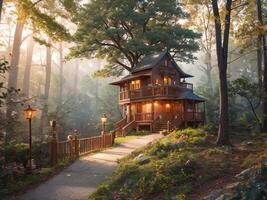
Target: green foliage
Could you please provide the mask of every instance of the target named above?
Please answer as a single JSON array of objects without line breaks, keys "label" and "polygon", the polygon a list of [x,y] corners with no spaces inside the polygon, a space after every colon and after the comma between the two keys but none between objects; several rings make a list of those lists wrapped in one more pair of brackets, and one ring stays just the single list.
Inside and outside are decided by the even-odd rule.
[{"label": "green foliage", "polygon": [[254,82],[252,82],[249,78],[242,76],[242,77],[235,80],[231,83],[229,88],[230,94],[234,95],[238,95],[251,101],[252,100],[256,98],[256,101],[259,97],[259,91],[258,84]]},{"label": "green foliage", "polygon": [[[194,178],[197,172],[198,166],[195,160],[198,157],[193,154],[193,149],[198,147],[200,143],[193,141],[192,143],[192,138],[201,137],[206,137],[202,129],[186,129],[181,131],[176,131],[150,146],[136,152],[135,152],[127,158],[122,160],[113,176],[105,183],[101,185],[96,193],[89,197],[89,199],[136,199],[140,198],[149,199],[185,199],[186,195],[193,191],[191,182]],[[150,159],[150,162],[143,164],[137,161],[137,155],[142,154]]]},{"label": "green foliage", "polygon": [[[143,55],[149,54],[153,52],[161,51],[167,48],[174,56],[178,61],[190,62],[195,59],[192,53],[199,49],[195,40],[201,35],[180,25],[178,20],[187,18],[187,14],[183,10],[180,4],[174,0],[160,1],[162,0],[145,1],[117,0],[113,1],[101,0],[94,0],[84,5],[80,8],[80,12],[75,15],[73,22],[77,24],[78,28],[75,35],[76,47],[72,48],[71,56],[78,57],[105,57],[109,64],[103,70],[99,70],[96,75],[106,76],[121,75],[123,68],[129,70],[135,66]],[[74,3],[69,1],[70,4]]]},{"label": "green foliage", "polygon": [[[242,76],[242,77],[237,79],[233,81],[232,82],[229,87],[229,93],[232,95],[238,95],[246,100],[254,116],[255,120],[261,128],[261,122],[256,112],[256,108],[260,105],[260,93],[258,84],[250,80],[249,78]],[[245,122],[244,121],[245,120],[246,120],[247,115],[243,115],[243,123],[246,127],[247,126],[246,124],[250,124]]]},{"label": "green foliage", "polygon": [[145,130],[141,130],[137,131],[138,130],[133,130],[129,133],[128,134],[128,135],[141,136],[147,135],[151,133],[150,132]]},{"label": "green foliage", "polygon": [[[0,82],[0,108],[3,105],[7,97],[8,91],[9,90],[5,87],[4,82]],[[5,60],[1,59],[0,62],[0,77],[6,78],[4,76],[4,75],[8,70],[9,69],[8,64],[9,63]]]},{"label": "green foliage", "polygon": [[22,143],[17,143],[16,141],[12,141],[2,146],[1,151],[1,155],[5,157],[5,162],[8,163],[16,162],[21,163],[26,167],[27,162],[28,158],[28,148],[29,148],[28,144]]}]

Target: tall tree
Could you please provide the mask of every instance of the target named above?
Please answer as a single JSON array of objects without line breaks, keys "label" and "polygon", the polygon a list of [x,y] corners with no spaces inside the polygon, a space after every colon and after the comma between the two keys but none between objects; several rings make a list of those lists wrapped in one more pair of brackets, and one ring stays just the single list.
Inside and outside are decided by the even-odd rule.
[{"label": "tall tree", "polygon": [[147,1],[139,0],[135,1],[121,0],[107,1],[109,0],[93,0],[81,7],[80,12],[73,16],[73,22],[77,24],[78,28],[75,35],[77,46],[72,49],[71,56],[82,57],[105,57],[108,62],[104,69],[100,70],[98,74],[104,76],[120,75],[124,69],[130,71],[139,62],[143,55],[162,50],[167,48],[172,54],[175,59],[179,61],[189,62],[194,59],[193,52],[199,49],[195,39],[200,38],[200,34],[186,28],[179,22],[183,19],[185,19],[189,16],[184,11],[180,4],[175,0],[155,0]]},{"label": "tall tree", "polygon": [[79,67],[79,62],[77,59],[75,62],[75,66],[74,79],[73,88],[74,94],[76,94],[78,93],[77,89],[78,91],[78,87],[79,75],[79,69],[80,65]]},{"label": "tall tree", "polygon": [[62,103],[63,99],[63,93],[64,77],[63,70],[64,66],[64,62],[63,61],[64,57],[63,52],[63,47],[61,42],[59,45],[59,68],[60,66],[59,73],[59,98],[58,100],[59,102],[58,101],[59,105],[58,103],[59,107]]},{"label": "tall tree", "polygon": [[224,17],[223,24],[221,17],[218,4],[218,0],[212,0],[212,5],[214,17],[215,27],[216,48],[217,58],[219,73],[219,80],[220,86],[219,84],[220,94],[220,113],[219,126],[218,135],[216,143],[219,145],[229,144],[228,115],[228,96],[227,73],[228,50],[229,35],[231,22],[232,0],[227,0],[224,11],[225,15]]},{"label": "tall tree", "polygon": [[48,112],[48,101],[50,89],[51,76],[52,60],[51,45],[51,41],[49,38],[48,45],[46,48],[46,67],[45,69],[46,73],[45,84],[45,88],[43,98],[43,108],[41,112],[41,115],[39,129],[41,135],[43,134],[43,130],[46,118],[46,116]]},{"label": "tall tree", "polygon": [[212,63],[212,55],[214,44],[214,28],[212,12],[212,8],[210,2],[207,0],[188,0],[186,6],[189,11],[190,15],[190,19],[188,23],[188,27],[194,27],[197,31],[202,33],[202,37],[199,41],[201,54],[200,58],[198,59],[204,63],[199,67],[206,77],[205,83],[207,84],[206,91],[205,90],[207,101],[207,118],[208,122],[213,122],[215,117],[214,116],[214,86],[212,78],[212,71],[214,67]]},{"label": "tall tree", "polygon": [[[263,84],[262,107],[263,116],[262,121],[262,130],[263,132],[267,132],[267,44],[266,37],[261,33],[259,33],[259,44],[261,44],[263,46],[258,48],[261,48],[263,51],[263,68],[264,66],[263,75]],[[261,26],[265,24],[263,17],[263,11],[262,4],[261,0],[257,0],[257,5],[258,19]]]},{"label": "tall tree", "polygon": [[[12,54],[10,65],[8,84],[8,88],[13,88],[17,89],[18,67],[20,54],[20,50],[22,39],[22,35],[24,24],[29,21],[34,28],[41,30],[55,40],[67,40],[70,38],[70,34],[64,26],[56,21],[54,16],[46,13],[45,11],[50,9],[49,5],[55,1],[37,1],[33,2],[30,0],[21,0],[19,1],[15,0],[11,3],[14,3],[17,9],[17,24],[14,38]],[[9,125],[14,120],[12,115],[16,109],[14,102],[15,97],[11,95],[8,95],[7,102],[7,108],[6,117],[8,121]],[[11,134],[13,131],[11,130],[12,126],[7,126],[7,139],[13,138]]]},{"label": "tall tree", "polygon": [[28,40],[27,50],[26,63],[25,68],[23,81],[23,85],[22,92],[25,97],[29,97],[30,85],[30,79],[31,71],[32,61],[34,46],[34,40],[32,35]]}]

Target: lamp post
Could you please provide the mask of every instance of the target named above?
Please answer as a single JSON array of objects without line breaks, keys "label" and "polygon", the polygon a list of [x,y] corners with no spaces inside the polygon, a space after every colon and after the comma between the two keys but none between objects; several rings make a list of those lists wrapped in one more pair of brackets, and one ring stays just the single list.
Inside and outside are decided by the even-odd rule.
[{"label": "lamp post", "polygon": [[51,120],[50,123],[52,134],[52,138],[56,138],[56,121],[55,120]]},{"label": "lamp post", "polygon": [[101,117],[102,127],[102,139],[103,137],[102,142],[102,147],[105,147],[105,138],[106,126],[107,118],[105,114]]},{"label": "lamp post", "polygon": [[29,105],[27,109],[24,110],[24,115],[25,119],[29,121],[29,168],[31,172],[32,168],[32,132],[31,128],[32,130],[31,124],[32,118],[34,118],[35,117],[37,112],[36,110],[31,108],[30,105]]},{"label": "lamp post", "polygon": [[107,118],[105,114],[101,117],[102,127],[103,134],[105,134],[106,130],[106,126]]},{"label": "lamp post", "polygon": [[52,135],[51,146],[51,164],[54,165],[57,163],[57,145],[56,130],[56,122],[55,120],[51,120],[50,123],[51,131]]}]

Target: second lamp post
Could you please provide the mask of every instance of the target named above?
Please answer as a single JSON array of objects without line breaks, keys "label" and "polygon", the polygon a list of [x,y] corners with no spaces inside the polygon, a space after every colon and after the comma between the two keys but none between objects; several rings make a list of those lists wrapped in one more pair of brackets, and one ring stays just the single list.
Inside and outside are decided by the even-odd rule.
[{"label": "second lamp post", "polygon": [[30,106],[30,104],[27,109],[24,110],[24,114],[25,120],[26,118],[29,122],[29,169],[31,172],[32,168],[32,129],[31,125],[32,117],[33,119],[36,115],[36,110],[32,109]]},{"label": "second lamp post", "polygon": [[105,140],[106,126],[107,118],[105,114],[101,117],[102,127],[102,146],[104,149],[105,145]]}]

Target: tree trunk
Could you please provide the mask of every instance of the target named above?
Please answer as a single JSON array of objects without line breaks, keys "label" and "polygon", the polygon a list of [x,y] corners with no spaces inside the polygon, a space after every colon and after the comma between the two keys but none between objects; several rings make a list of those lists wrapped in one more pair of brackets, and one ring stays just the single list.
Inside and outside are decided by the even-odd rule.
[{"label": "tree trunk", "polygon": [[[10,66],[8,78],[8,88],[13,88],[17,89],[18,67],[20,56],[20,49],[22,37],[22,34],[24,26],[24,21],[22,21],[18,18],[15,31],[12,53],[11,57]],[[8,142],[11,138],[12,140],[13,128],[13,123],[15,118],[17,118],[13,114],[13,112],[16,112],[16,108],[14,103],[11,103],[15,100],[16,96],[15,94],[9,94],[7,98],[7,106],[6,117],[8,125],[6,129],[7,134],[6,139]]]},{"label": "tree trunk", "polygon": [[74,78],[74,83],[73,88],[74,94],[77,94],[78,86],[79,72],[79,63],[76,59],[75,73]]},{"label": "tree trunk", "polygon": [[[267,49],[266,38],[261,33],[260,36],[258,36],[262,38],[263,60],[263,62],[264,66],[263,75],[262,96],[262,112],[263,116],[262,121],[262,132],[267,132]],[[265,23],[263,22],[262,7],[261,0],[257,0],[257,6],[258,18],[260,25],[263,25]],[[260,39],[259,37],[258,40]]]},{"label": "tree trunk", "polygon": [[219,9],[217,0],[212,0],[213,14],[214,12],[215,22],[215,29],[216,47],[217,59],[219,71],[220,91],[220,112],[219,127],[217,141],[216,140],[217,145],[224,145],[229,143],[229,135],[228,130],[229,126],[228,121],[228,97],[227,76],[227,70],[228,50],[229,34],[230,28],[231,10],[232,0],[227,0],[225,10],[226,16],[225,14],[224,25],[223,39],[222,36],[222,26],[221,22]]},{"label": "tree trunk", "polygon": [[1,21],[2,14],[3,0],[0,0],[0,23]]},{"label": "tree trunk", "polygon": [[263,132],[267,132],[267,48],[266,39],[264,35],[263,38],[263,54],[264,66],[264,70],[263,77],[264,75],[263,82],[263,90],[262,107],[263,116],[262,125],[262,130]]},{"label": "tree trunk", "polygon": [[[51,68],[52,58],[51,51],[51,47],[47,47],[46,50],[46,71],[45,88],[44,95],[43,108],[41,114],[40,124],[39,129],[41,136],[43,133],[43,129],[45,124],[47,120],[46,118],[48,110],[48,101],[50,88],[51,76]],[[50,44],[51,42],[52,41],[47,42]]]},{"label": "tree trunk", "polygon": [[22,93],[23,93],[25,97],[29,97],[30,78],[31,70],[32,60],[34,45],[34,41],[33,37],[30,37],[28,43],[27,50],[27,54],[25,70],[24,74],[23,85]]},{"label": "tree trunk", "polygon": [[262,92],[262,83],[263,85],[262,80],[262,38],[261,34],[258,35],[257,44],[257,59],[258,75],[258,81],[260,95]]},{"label": "tree trunk", "polygon": [[63,67],[63,50],[62,43],[60,43],[59,50],[60,67],[59,82],[59,104],[57,105],[61,105],[62,104],[63,96],[63,83],[64,85],[63,81],[64,83],[63,69],[64,65]]}]

